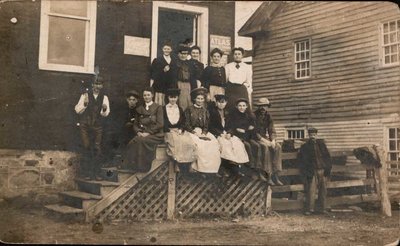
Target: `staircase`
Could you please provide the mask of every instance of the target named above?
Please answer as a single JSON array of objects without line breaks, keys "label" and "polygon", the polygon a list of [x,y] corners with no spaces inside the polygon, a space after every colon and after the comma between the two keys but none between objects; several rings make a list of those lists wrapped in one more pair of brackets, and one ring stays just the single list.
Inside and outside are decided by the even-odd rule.
[{"label": "staircase", "polygon": [[134,173],[128,170],[124,170],[115,168],[102,168],[100,174],[103,179],[102,181],[88,180],[77,178],[75,180],[77,190],[64,191],[59,193],[61,203],[48,205],[44,206],[51,212],[71,219],[84,220],[87,222],[91,221],[100,212],[124,194],[132,187],[136,185],[139,181],[151,173],[163,163],[169,160],[166,151],[166,145],[159,145],[156,154],[156,159],[153,161],[151,170],[147,173]]}]

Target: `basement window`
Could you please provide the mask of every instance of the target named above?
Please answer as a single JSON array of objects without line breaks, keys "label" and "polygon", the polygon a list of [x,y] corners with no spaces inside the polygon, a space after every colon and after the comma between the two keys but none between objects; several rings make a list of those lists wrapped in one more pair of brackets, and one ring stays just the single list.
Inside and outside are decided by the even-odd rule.
[{"label": "basement window", "polygon": [[59,0],[55,1],[43,0],[41,4],[40,43],[39,52],[39,69],[59,71],[85,73],[94,73],[95,44],[96,24],[96,19],[97,1],[91,1]]},{"label": "basement window", "polygon": [[285,140],[286,139],[304,139],[305,137],[305,129],[288,129],[286,132]]}]

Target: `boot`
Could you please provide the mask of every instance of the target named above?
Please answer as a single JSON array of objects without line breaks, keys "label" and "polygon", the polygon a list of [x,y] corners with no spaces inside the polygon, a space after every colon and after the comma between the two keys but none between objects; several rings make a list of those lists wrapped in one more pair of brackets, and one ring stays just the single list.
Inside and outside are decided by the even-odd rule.
[{"label": "boot", "polygon": [[264,182],[267,182],[267,179],[265,177],[263,172],[260,172],[259,175],[260,180]]},{"label": "boot", "polygon": [[275,173],[274,176],[276,185],[283,186],[284,185],[279,179],[279,177],[277,173]]},{"label": "boot", "polygon": [[268,185],[273,186],[277,185],[274,183],[272,179],[272,175],[270,174],[268,174],[268,180],[267,181]]}]

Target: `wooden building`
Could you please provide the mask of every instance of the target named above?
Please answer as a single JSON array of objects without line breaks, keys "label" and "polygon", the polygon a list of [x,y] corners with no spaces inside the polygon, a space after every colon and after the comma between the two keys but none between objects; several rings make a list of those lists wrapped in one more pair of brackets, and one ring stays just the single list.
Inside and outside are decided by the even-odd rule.
[{"label": "wooden building", "polygon": [[119,110],[126,106],[125,93],[133,89],[140,91],[150,83],[150,63],[161,52],[160,45],[166,39],[170,39],[174,45],[189,40],[202,48],[201,61],[207,65],[209,51],[216,46],[229,51],[234,45],[234,24],[235,2],[181,2],[118,0],[102,1],[61,1],[0,1],[0,171],[0,197],[5,194],[5,190],[13,189],[18,193],[31,189],[51,187],[63,190],[73,185],[74,168],[77,164],[76,154],[81,142],[77,124],[78,120],[74,107],[83,91],[91,85],[96,65],[105,81],[104,90],[110,101],[111,112],[108,118],[106,134],[104,137],[105,149],[115,149],[115,132],[123,126],[119,122]]},{"label": "wooden building", "polygon": [[139,91],[149,84],[150,63],[161,52],[160,45],[166,39],[170,39],[175,44],[189,39],[202,48],[201,61],[207,64],[210,47],[222,45],[233,49],[235,2],[212,2],[184,3],[157,1],[126,1],[120,0],[98,1],[1,1],[0,6],[0,117],[1,121],[0,134],[0,148],[55,150],[75,150],[80,141],[76,125],[77,119],[73,110],[81,92],[91,83],[95,66],[99,67],[100,73],[107,81],[104,88],[111,101],[111,114],[116,113],[120,107],[124,106],[124,94],[129,90],[135,89]]},{"label": "wooden building", "polygon": [[[400,173],[400,53],[400,11],[398,5],[390,2],[288,2],[270,1],[262,4],[239,31],[239,35],[253,37],[253,100],[267,96],[272,104],[270,111],[275,121],[279,139],[303,138],[307,137],[307,127],[313,126],[319,129],[319,136],[325,139],[330,150],[350,150],[357,147],[376,144],[384,147],[388,154],[390,174],[393,180],[398,180]],[[393,183],[392,187],[400,185]]]}]

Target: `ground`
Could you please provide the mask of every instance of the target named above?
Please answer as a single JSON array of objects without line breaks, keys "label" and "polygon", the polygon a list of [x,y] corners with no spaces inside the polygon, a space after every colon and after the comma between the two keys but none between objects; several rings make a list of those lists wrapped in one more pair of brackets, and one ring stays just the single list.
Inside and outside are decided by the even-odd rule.
[{"label": "ground", "polygon": [[3,242],[24,243],[44,243],[131,244],[204,244],[208,245],[213,244],[225,245],[229,244],[242,245],[315,245],[384,245],[396,241],[400,235],[400,215],[399,210],[394,210],[391,218],[381,216],[376,208],[370,209],[363,207],[363,212],[337,212],[326,215],[319,215],[305,216],[298,212],[287,212],[256,218],[240,218],[232,220],[232,218],[192,219],[169,221],[125,222],[104,223],[100,226],[82,222],[62,220],[53,216],[40,206],[26,203],[22,201],[14,202],[6,200],[0,200],[0,238]]}]

